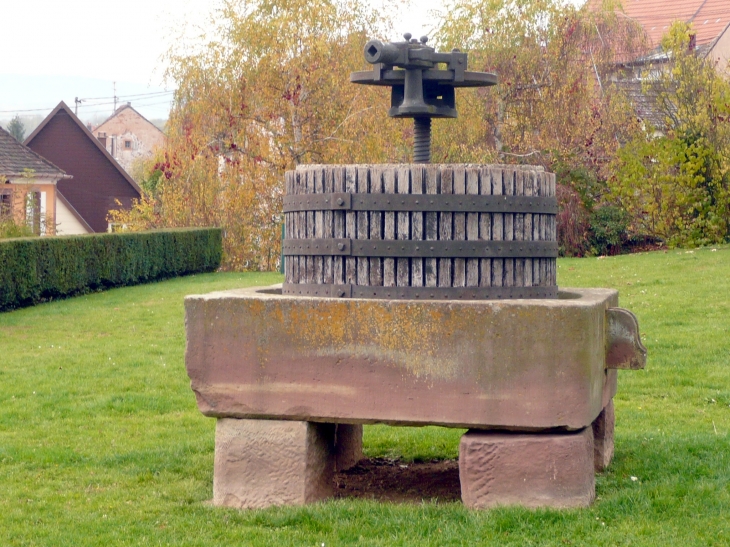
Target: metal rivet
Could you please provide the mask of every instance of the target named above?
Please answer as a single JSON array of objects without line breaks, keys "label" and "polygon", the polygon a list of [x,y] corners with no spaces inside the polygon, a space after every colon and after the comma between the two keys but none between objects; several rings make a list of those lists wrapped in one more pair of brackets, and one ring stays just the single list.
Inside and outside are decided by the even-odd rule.
[{"label": "metal rivet", "polygon": [[345,245],[342,243],[338,243],[337,246],[338,250],[342,251],[343,249],[344,251]]},{"label": "metal rivet", "polygon": [[338,198],[337,200],[337,204],[341,206],[344,204],[344,200],[342,198]]}]

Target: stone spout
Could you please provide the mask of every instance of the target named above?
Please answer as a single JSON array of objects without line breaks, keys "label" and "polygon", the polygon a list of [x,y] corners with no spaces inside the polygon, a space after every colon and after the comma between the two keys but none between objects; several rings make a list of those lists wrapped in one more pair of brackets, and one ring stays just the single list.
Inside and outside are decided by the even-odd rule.
[{"label": "stone spout", "polygon": [[637,317],[631,312],[622,308],[608,308],[606,311],[607,327],[606,350],[606,369],[623,369],[636,370],[645,368],[647,351],[641,342]]}]

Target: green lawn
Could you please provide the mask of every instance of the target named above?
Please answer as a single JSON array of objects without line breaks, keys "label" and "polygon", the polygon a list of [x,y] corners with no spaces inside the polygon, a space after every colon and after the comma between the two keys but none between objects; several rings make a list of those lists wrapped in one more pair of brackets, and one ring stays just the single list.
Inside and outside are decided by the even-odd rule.
[{"label": "green lawn", "polygon": [[[244,511],[211,508],[214,422],[198,413],[184,368],[183,295],[280,281],[275,274],[208,274],[98,293],[0,314],[0,545],[111,545],[447,545],[612,545],[683,546],[730,545],[730,247],[714,250],[674,251],[616,257],[559,260],[559,285],[619,288],[622,305],[636,312],[650,354],[646,371],[621,372],[617,400],[616,456],[608,471],[597,477],[597,501],[590,509],[566,511],[509,509],[479,512],[467,510],[457,503],[392,504],[363,501],[335,501],[299,508]],[[366,428],[365,449],[368,455],[421,459],[456,457],[460,431],[435,428],[394,428],[375,426]]]}]

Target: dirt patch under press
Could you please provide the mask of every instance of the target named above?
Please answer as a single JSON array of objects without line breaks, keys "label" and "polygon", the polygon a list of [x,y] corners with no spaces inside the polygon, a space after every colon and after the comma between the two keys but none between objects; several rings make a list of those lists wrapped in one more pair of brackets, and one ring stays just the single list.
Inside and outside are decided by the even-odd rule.
[{"label": "dirt patch under press", "polygon": [[434,460],[430,462],[406,462],[381,458],[362,459],[356,466],[348,470],[335,473],[335,498],[353,498],[370,499],[400,503],[419,503],[423,501],[433,501],[448,502],[461,500],[458,464],[457,460]]}]

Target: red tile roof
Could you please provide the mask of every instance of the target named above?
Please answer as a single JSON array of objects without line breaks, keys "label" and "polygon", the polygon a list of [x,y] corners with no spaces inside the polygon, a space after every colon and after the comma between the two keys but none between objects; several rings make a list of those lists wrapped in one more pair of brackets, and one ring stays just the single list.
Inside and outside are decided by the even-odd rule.
[{"label": "red tile roof", "polygon": [[[727,29],[730,24],[730,0],[622,0],[623,13],[640,23],[646,31],[653,45],[658,46],[663,35],[674,21],[679,20],[690,23],[696,34],[696,45],[701,46],[711,43]],[[601,6],[603,0],[589,0],[588,4],[591,10]]]}]

